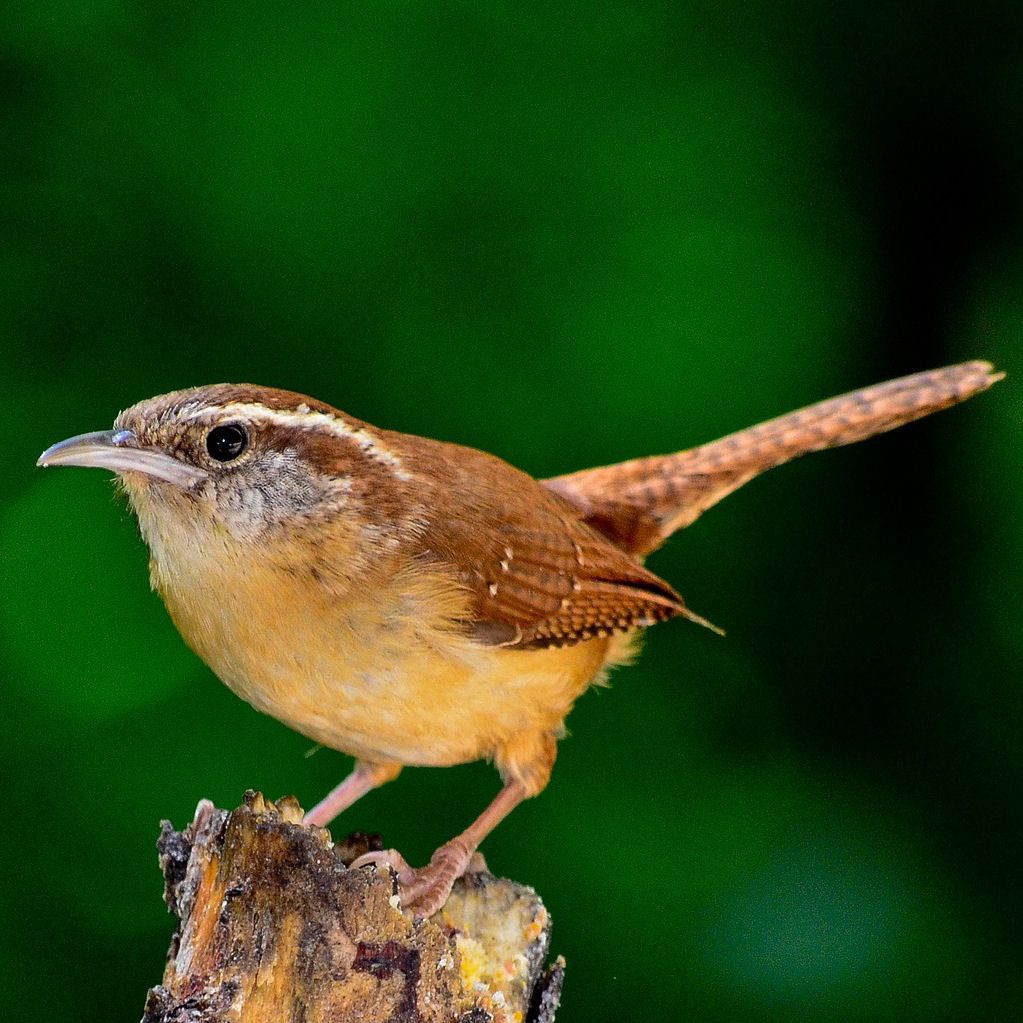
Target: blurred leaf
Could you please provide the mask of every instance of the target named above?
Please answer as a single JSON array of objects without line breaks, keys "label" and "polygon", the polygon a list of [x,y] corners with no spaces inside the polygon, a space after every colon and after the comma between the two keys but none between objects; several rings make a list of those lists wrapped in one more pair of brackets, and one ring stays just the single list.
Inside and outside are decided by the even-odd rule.
[{"label": "blurred leaf", "polygon": [[129,516],[120,501],[115,503],[111,483],[99,473],[61,470],[34,481],[7,509],[0,527],[4,582],[0,602],[0,635],[18,667],[7,684],[23,698],[69,720],[102,720],[130,708],[152,703],[179,688],[197,665],[147,585],[146,557]]}]

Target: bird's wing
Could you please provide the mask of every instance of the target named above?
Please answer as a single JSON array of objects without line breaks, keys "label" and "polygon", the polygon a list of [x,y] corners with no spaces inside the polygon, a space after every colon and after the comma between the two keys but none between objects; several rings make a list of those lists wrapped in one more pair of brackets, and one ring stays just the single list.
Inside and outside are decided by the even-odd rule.
[{"label": "bird's wing", "polygon": [[573,505],[498,458],[476,450],[434,442],[417,449],[415,461],[424,471],[420,477],[442,492],[445,500],[424,502],[424,508],[447,508],[449,513],[430,513],[423,525],[417,557],[429,563],[454,567],[459,584],[470,592],[469,630],[481,643],[522,647],[560,646],[652,624],[679,615],[691,617],[677,591],[585,523]]}]

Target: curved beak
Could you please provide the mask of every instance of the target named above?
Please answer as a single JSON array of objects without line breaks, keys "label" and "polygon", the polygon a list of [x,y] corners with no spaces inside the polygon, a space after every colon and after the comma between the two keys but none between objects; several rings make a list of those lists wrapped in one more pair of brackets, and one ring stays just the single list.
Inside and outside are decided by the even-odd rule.
[{"label": "curved beak", "polygon": [[101,431],[74,436],[51,446],[37,459],[37,465],[43,467],[66,465],[93,467],[109,469],[116,473],[137,472],[186,488],[206,479],[208,474],[203,470],[180,461],[161,451],[140,446],[135,436],[130,430]]}]

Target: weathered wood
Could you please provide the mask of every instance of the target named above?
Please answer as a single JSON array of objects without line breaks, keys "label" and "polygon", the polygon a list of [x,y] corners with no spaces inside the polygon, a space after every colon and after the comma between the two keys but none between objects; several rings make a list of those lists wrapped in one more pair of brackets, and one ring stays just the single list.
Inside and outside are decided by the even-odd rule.
[{"label": "weathered wood", "polygon": [[165,821],[159,844],[167,905],[179,917],[162,984],[149,991],[143,1023],[428,1023],[553,1023],[563,976],[563,959],[546,968],[551,923],[543,904],[533,890],[479,871],[459,881],[444,908],[432,919],[417,922],[402,912],[389,868],[350,870],[346,864],[375,844],[360,834],[334,846],[326,830],[302,825],[302,810],[291,797],[274,804],[250,791],[241,807],[230,813],[202,801],[190,826],[178,833]]}]

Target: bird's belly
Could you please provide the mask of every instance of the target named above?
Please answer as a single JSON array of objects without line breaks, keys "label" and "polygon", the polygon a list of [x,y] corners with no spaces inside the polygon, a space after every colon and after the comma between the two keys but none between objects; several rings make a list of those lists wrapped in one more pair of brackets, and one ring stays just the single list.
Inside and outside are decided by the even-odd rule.
[{"label": "bird's belly", "polygon": [[519,734],[558,731],[573,703],[601,667],[601,652],[583,650],[510,652],[477,651],[469,663],[460,657],[413,645],[366,657],[352,650],[344,661],[325,666],[310,665],[307,672],[264,673],[258,685],[252,686],[249,673],[224,680],[247,701],[322,744],[362,758],[425,766],[444,766],[488,757]]},{"label": "bird's belly", "polygon": [[424,766],[444,766],[488,757],[521,734],[558,731],[573,702],[601,670],[607,653],[607,641],[595,640],[565,648],[521,651],[475,645],[455,631],[432,626],[420,614],[380,616],[378,606],[350,607],[341,616],[334,607],[329,618],[289,614],[285,605],[274,615],[247,616],[222,605],[196,614],[167,600],[173,618],[187,641],[231,689],[252,705],[321,744],[361,758]]}]

